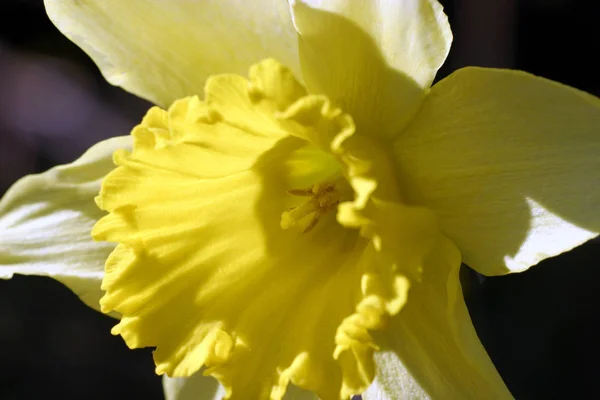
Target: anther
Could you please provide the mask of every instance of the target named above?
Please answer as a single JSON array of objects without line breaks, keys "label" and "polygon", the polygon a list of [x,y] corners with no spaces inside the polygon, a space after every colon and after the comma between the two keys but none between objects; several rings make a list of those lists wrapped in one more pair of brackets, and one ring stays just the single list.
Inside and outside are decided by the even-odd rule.
[{"label": "anther", "polygon": [[285,230],[294,227],[298,227],[302,233],[306,233],[312,230],[316,226],[323,215],[335,209],[340,202],[340,191],[336,187],[334,183],[318,183],[310,187],[299,189],[291,189],[286,192],[291,195],[301,197],[310,197],[307,201],[282,213],[280,224],[281,228]]}]

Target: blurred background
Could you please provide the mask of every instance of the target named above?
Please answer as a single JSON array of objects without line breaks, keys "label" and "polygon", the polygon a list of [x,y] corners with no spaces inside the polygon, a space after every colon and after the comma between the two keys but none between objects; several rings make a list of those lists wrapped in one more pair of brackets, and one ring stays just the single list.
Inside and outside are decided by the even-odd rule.
[{"label": "blurred background", "polygon": [[[146,102],[107,84],[87,56],[58,32],[46,17],[42,0],[3,0],[0,16],[0,195],[21,176],[43,171],[55,165],[71,162],[93,143],[109,137],[126,134],[141,118],[149,106]],[[597,381],[600,371],[600,350],[596,328],[599,324],[600,286],[600,242],[595,240],[559,257],[548,260],[527,272],[505,277],[483,278],[466,267],[462,270],[465,295],[480,338],[516,399],[599,398]],[[0,399],[36,399],[46,397],[68,399],[128,399],[132,397],[151,400],[163,398],[160,378],[154,375],[150,350],[128,350],[120,338],[109,334],[114,321],[86,307],[65,287],[49,278],[17,276],[9,281],[0,281]],[[600,51],[597,23],[600,15],[600,3],[582,0],[441,0],[449,16],[455,37],[449,60],[440,72],[438,79],[465,65],[520,69],[600,95],[600,75],[596,58]]]}]

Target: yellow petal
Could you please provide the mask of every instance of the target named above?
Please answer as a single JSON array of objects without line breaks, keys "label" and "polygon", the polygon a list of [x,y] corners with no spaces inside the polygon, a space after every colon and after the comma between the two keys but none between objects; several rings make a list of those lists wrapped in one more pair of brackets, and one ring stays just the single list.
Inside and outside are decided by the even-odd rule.
[{"label": "yellow petal", "polygon": [[449,51],[452,36],[448,22],[440,4],[433,0],[371,1],[344,1],[298,0],[291,3],[295,27],[300,35],[299,47],[301,67],[307,87],[311,93],[323,93],[352,116],[359,130],[364,130],[373,135],[393,136],[407,123],[417,110],[424,94],[431,84],[438,69],[444,61]]},{"label": "yellow petal", "polygon": [[395,148],[402,191],[409,202],[424,205],[435,211],[445,234],[455,242],[462,252],[465,263],[484,274],[493,275],[524,270],[544,259],[569,250],[598,235],[600,222],[600,99],[575,89],[521,72],[478,68],[465,68],[456,72],[433,87],[416,119],[396,141]]},{"label": "yellow petal", "polygon": [[[424,392],[433,399],[508,399],[512,397],[478,339],[465,305],[459,280],[460,254],[452,242],[440,236],[433,251],[425,261],[422,282],[412,285],[407,303],[398,315],[392,318],[387,329],[379,337],[383,352],[376,354],[377,369],[382,372],[377,381],[378,388],[383,391],[382,399],[393,399],[412,398],[410,394],[424,398]],[[404,379],[392,379],[387,372],[402,370],[406,368],[419,385],[406,387]]]},{"label": "yellow petal", "polygon": [[51,276],[71,289],[90,307],[100,309],[99,300],[103,293],[100,288],[104,273],[103,269],[106,258],[114,248],[114,244],[94,242],[90,235],[92,227],[103,214],[94,203],[102,179],[112,168],[112,154],[117,148],[131,148],[131,138],[121,137],[98,143],[73,163],[53,168],[41,174],[26,176],[13,185],[0,201],[0,278],[9,279],[15,274]]},{"label": "yellow petal", "polygon": [[[321,143],[314,135],[322,134],[332,138],[353,133],[352,119],[313,96],[307,96],[286,68],[269,59],[252,68],[249,81],[234,75],[221,75],[208,80],[204,102],[195,97],[177,100],[167,112],[154,107],[134,131],[133,153],[116,153],[115,160],[119,166],[105,178],[97,204],[111,213],[100,220],[92,232],[96,239],[120,243],[108,259],[103,287],[108,291],[101,301],[104,311],[116,310],[124,316],[112,333],[121,335],[130,347],[155,346],[156,372],[176,376],[190,376],[206,366],[205,373],[218,378],[231,399],[281,399],[289,383],[313,391],[323,399],[346,398],[367,388],[374,376],[372,354],[375,348],[368,331],[379,328],[385,315],[399,311],[404,301],[408,285],[379,255],[374,243],[337,223],[335,212],[318,208],[317,224],[304,233],[279,227],[281,213],[305,200],[286,193],[313,193],[299,189],[335,178],[335,191],[346,184],[337,154],[323,150],[301,137],[309,132],[314,142]],[[302,129],[311,122],[313,129]]]},{"label": "yellow petal", "polygon": [[158,105],[169,106],[175,99],[201,93],[208,75],[219,73],[246,73],[250,65],[266,57],[276,57],[298,73],[296,34],[292,25],[288,6],[285,1],[267,0],[240,1],[234,0],[191,1],[187,0],[152,1],[134,0],[45,0],[46,12],[59,30],[78,45],[92,58],[108,81]]}]

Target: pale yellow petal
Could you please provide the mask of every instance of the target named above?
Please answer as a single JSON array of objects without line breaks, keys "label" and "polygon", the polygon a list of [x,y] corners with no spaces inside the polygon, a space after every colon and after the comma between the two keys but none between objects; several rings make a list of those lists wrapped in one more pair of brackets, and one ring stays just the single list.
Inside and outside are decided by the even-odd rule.
[{"label": "pale yellow petal", "polygon": [[600,100],[588,94],[557,83],[517,71],[471,68],[465,68],[456,72],[433,87],[417,117],[395,143],[395,151],[402,192],[409,202],[424,205],[435,211],[445,234],[455,242],[462,252],[465,263],[484,274],[493,275],[524,270],[544,259],[569,250],[598,235],[600,231]]},{"label": "pale yellow petal", "polygon": [[[463,298],[459,278],[460,254],[454,245],[447,239],[440,237],[433,251],[425,261],[422,282],[412,284],[407,303],[397,316],[392,317],[387,329],[378,336],[383,351],[377,354],[375,359],[382,376],[377,382],[381,399],[427,398],[438,399],[511,399],[511,395],[478,339]],[[408,372],[417,383],[406,385],[406,379],[394,379],[386,373],[399,370]],[[366,396],[370,400],[378,397]]]},{"label": "pale yellow petal", "polygon": [[452,36],[448,22],[440,4],[436,0],[365,1],[348,1],[299,0],[291,2],[295,26],[299,33],[300,62],[307,87],[311,93],[323,93],[353,116],[359,130],[363,130],[373,135],[393,136],[407,123],[417,110],[424,94],[428,89],[449,51]]},{"label": "pale yellow petal", "polygon": [[[398,399],[407,400],[430,400],[431,398],[406,368],[398,356],[391,351],[377,352],[375,356],[377,364],[386,366],[382,368],[378,368],[376,377],[373,383],[362,396],[363,400],[394,400]],[[389,390],[392,386],[396,390]]]},{"label": "pale yellow petal", "polygon": [[220,400],[225,393],[223,387],[219,384],[217,380],[209,376],[205,376],[200,372],[198,372],[188,378],[172,378],[164,375],[162,381],[165,400]]},{"label": "pale yellow petal", "polygon": [[288,6],[285,1],[273,0],[203,0],[199,1],[185,0],[45,0],[46,9],[50,18],[60,31],[79,46],[92,58],[108,81],[158,105],[169,106],[175,99],[202,93],[205,81],[210,75],[218,73],[246,73],[251,65],[266,57],[275,57],[298,73],[296,34],[292,24]]},{"label": "pale yellow petal", "polygon": [[[200,371],[188,378],[171,378],[165,375],[163,377],[163,388],[165,396],[165,400],[221,400],[225,394],[223,387],[219,384],[217,380],[209,376],[204,376]],[[317,400],[316,396],[310,392],[302,390],[290,385],[283,400]]]},{"label": "pale yellow petal", "polygon": [[114,248],[114,244],[95,242],[91,236],[91,228],[103,214],[95,205],[94,199],[100,188],[101,180],[113,168],[112,153],[118,148],[131,148],[131,137],[119,137],[98,143],[73,163],[56,167],[37,175],[31,175],[21,179],[10,188],[0,202],[0,278],[9,279],[15,274],[49,276],[63,283],[76,293],[90,307],[99,309],[99,300],[103,293],[100,289],[105,260]]}]

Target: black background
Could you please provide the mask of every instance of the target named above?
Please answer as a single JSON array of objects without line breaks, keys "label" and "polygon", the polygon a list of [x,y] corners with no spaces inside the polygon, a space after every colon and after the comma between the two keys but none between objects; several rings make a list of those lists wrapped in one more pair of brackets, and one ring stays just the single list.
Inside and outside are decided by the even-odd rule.
[{"label": "black background", "polygon": [[[0,194],[20,177],[71,161],[92,144],[102,139],[128,133],[148,107],[147,103],[107,84],[87,56],[58,32],[47,18],[41,0],[2,0],[0,7]],[[548,260],[524,273],[504,277],[482,278],[465,267],[463,273],[465,293],[479,336],[516,399],[597,398],[600,354],[597,335],[600,282],[600,242],[595,240],[559,257]],[[48,278],[18,276],[9,281],[0,281],[0,399],[35,399],[49,397],[67,399],[163,399],[160,378],[154,375],[150,350],[128,350],[120,338],[108,334],[114,321],[86,307],[64,286]],[[600,78],[596,58],[600,51],[598,30],[599,2],[587,0],[456,0],[444,2],[456,38],[449,59],[437,79],[464,65],[517,68],[573,86],[596,95],[600,95]]]}]

